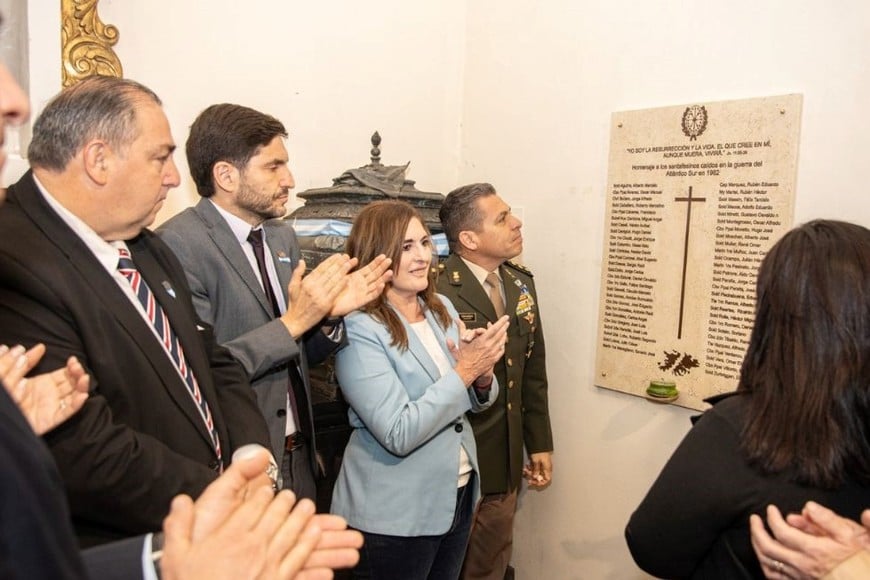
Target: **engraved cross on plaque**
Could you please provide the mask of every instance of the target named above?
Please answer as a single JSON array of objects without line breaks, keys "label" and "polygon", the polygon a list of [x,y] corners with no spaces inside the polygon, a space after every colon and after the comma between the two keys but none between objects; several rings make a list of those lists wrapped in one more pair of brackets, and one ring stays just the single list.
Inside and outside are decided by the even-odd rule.
[{"label": "engraved cross on plaque", "polygon": [[678,330],[678,339],[680,339],[682,334],[682,329],[684,309],[686,278],[691,220],[692,204],[698,202],[705,202],[707,198],[697,197],[692,197],[692,186],[689,186],[688,197],[676,197],[674,201],[687,203],[687,210],[683,261],[680,300]]}]

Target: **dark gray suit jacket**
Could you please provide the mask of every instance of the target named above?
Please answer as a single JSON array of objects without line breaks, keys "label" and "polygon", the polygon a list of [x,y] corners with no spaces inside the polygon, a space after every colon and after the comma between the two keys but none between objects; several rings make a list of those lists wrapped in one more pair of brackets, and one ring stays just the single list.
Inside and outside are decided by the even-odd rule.
[{"label": "dark gray suit jacket", "polygon": [[[307,396],[308,416],[312,418],[310,382],[307,365],[319,363],[341,344],[331,341],[317,326],[298,342],[292,338],[281,321],[275,318],[265,293],[233,232],[210,200],[203,198],[196,206],[183,211],[162,225],[157,232],[176,254],[184,267],[193,295],[194,305],[200,317],[214,326],[217,339],[237,357],[247,372],[257,397],[259,407],[267,421],[274,456],[280,461],[284,448],[288,378],[288,364],[298,364]],[[271,251],[278,278],[278,282],[287,300],[287,287],[301,256],[293,227],[285,220],[269,220],[263,224],[265,239]],[[299,427],[313,438],[314,428],[310,425]],[[312,471],[317,474],[316,464],[312,453]]]}]

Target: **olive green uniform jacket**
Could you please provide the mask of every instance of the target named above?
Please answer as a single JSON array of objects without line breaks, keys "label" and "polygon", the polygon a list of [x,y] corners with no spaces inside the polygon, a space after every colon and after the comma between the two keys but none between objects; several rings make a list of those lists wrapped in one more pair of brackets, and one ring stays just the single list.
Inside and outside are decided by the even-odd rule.
[{"label": "olive green uniform jacket", "polygon": [[[503,493],[518,488],[522,477],[524,444],[527,453],[547,452],[554,450],[548,408],[548,386],[545,362],[545,349],[537,296],[531,272],[510,261],[499,267],[506,299],[505,312],[511,317],[505,355],[495,366],[495,374],[501,387],[496,401],[488,410],[468,416],[474,430],[481,476],[481,487],[484,494]],[[485,327],[487,323],[496,320],[494,308],[486,291],[463,261],[457,255],[451,255],[439,268],[437,290],[451,300],[467,328]]]}]

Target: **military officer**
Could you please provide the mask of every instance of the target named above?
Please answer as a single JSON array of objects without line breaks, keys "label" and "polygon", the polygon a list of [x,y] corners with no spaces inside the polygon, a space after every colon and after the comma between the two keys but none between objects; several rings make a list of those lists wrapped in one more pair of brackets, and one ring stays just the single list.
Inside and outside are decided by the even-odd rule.
[{"label": "military officer", "polygon": [[[449,193],[440,210],[440,218],[452,253],[440,267],[437,290],[450,298],[467,328],[484,327],[506,312],[511,318],[504,358],[494,367],[501,388],[497,402],[486,411],[469,417],[475,433],[480,465],[483,498],[475,518],[462,576],[466,580],[485,578],[495,580],[504,579],[511,557],[514,518],[519,487],[523,478],[533,487],[545,487],[551,482],[553,441],[548,410],[548,386],[545,364],[545,351],[537,298],[532,273],[527,269],[510,261],[522,252],[522,223],[489,183],[477,183],[460,187]],[[523,466],[523,446],[530,461]]]}]

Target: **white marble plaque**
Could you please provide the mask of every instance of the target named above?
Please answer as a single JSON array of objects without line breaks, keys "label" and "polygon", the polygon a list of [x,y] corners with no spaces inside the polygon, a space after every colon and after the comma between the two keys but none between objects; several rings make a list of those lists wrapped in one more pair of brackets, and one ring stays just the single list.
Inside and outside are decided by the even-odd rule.
[{"label": "white marble plaque", "polygon": [[735,389],[753,318],[757,267],[767,251],[792,225],[802,101],[801,94],[696,104],[614,113],[612,118],[605,236],[602,266],[596,368],[596,385],[644,397],[650,381],[675,382],[680,394],[674,404],[696,409],[706,408],[703,398]]}]

